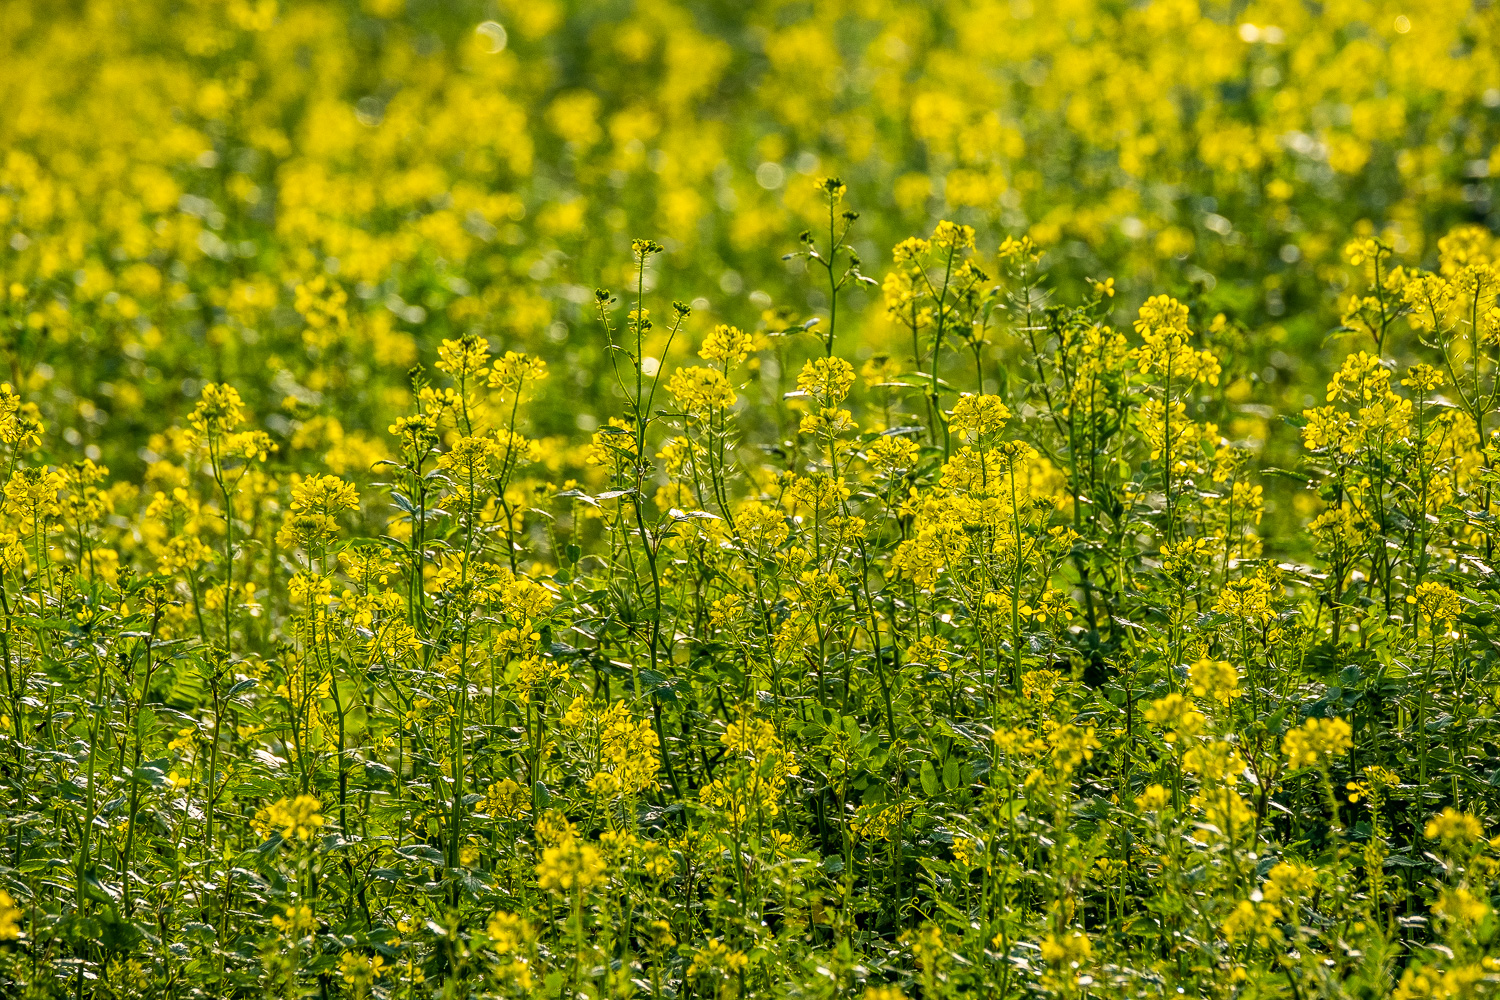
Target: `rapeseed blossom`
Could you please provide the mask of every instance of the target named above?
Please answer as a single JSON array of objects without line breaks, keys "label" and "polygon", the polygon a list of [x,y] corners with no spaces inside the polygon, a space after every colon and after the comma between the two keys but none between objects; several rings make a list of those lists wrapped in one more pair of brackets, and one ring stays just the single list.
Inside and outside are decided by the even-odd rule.
[{"label": "rapeseed blossom", "polygon": [[[1033,4],[742,5],[708,15],[659,0],[600,10],[568,0],[449,4],[87,1],[59,10],[21,1],[0,15],[0,255],[0,760],[11,799],[1,901],[0,979],[27,993],[304,995],[911,995],[1369,992],[1370,956],[1403,952],[1396,997],[1474,995],[1500,972],[1485,947],[1500,857],[1488,787],[1465,768],[1496,742],[1483,673],[1493,601],[1500,245],[1492,231],[1497,60],[1484,8],[1252,5],[1235,15],[1180,0],[1074,5],[1066,40]],[[1430,879],[1396,862],[1430,853]]]}]

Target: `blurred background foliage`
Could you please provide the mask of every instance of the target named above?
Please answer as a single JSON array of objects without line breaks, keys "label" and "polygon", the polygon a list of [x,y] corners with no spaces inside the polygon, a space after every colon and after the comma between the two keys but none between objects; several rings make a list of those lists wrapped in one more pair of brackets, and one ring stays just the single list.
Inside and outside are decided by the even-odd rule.
[{"label": "blurred background foliage", "polygon": [[[836,174],[863,215],[851,238],[868,274],[882,276],[895,242],[946,217],[975,226],[981,249],[1024,233],[1047,249],[1052,287],[1077,294],[1085,277],[1115,277],[1121,326],[1150,291],[1174,292],[1206,320],[1221,312],[1234,321],[1253,375],[1228,391],[1241,413],[1230,434],[1270,442],[1268,461],[1291,460],[1296,435],[1267,418],[1312,404],[1333,359],[1360,342],[1329,343],[1351,275],[1337,255],[1350,234],[1383,235],[1407,263],[1434,263],[1436,237],[1459,223],[1491,220],[1500,96],[1496,8],[1454,0],[1219,3],[1007,0],[707,3],[202,0],[50,0],[0,4],[0,328],[9,377],[74,448],[134,476],[152,459],[147,437],[187,410],[205,381],[231,381],[264,416],[286,460],[360,473],[384,453],[374,440],[410,401],[409,368],[434,361],[440,339],[478,331],[503,348],[539,353],[558,369],[533,417],[553,466],[568,465],[611,401],[592,289],[627,281],[630,237],[658,238],[669,251],[648,277],[695,307],[689,330],[697,339],[717,321],[774,330],[827,313],[827,295],[809,287],[803,258],[781,262],[824,205],[811,179]],[[875,288],[849,294],[842,352],[859,360],[901,348]]]}]

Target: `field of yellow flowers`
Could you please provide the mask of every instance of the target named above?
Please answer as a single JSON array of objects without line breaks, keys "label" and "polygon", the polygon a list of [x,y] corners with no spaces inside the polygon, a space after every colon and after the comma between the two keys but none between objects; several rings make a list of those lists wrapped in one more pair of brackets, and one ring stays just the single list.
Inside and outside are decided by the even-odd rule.
[{"label": "field of yellow flowers", "polygon": [[1485,0],[702,0],[0,0],[0,997],[10,998],[1014,998],[1482,999],[1500,993],[1500,379],[1500,6]]}]

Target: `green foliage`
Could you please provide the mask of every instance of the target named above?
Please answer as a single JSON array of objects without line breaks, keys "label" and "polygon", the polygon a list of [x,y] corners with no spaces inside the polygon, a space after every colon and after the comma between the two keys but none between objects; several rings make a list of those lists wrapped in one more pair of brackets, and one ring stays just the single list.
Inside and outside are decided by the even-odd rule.
[{"label": "green foliage", "polygon": [[1487,227],[1500,75],[1489,7],[1149,2],[742,5],[355,2],[91,3],[0,7],[0,171],[0,346],[10,373],[0,403],[0,996],[35,997],[1262,997],[1488,997],[1500,992],[1500,685],[1494,484],[1500,453],[1500,243]]}]

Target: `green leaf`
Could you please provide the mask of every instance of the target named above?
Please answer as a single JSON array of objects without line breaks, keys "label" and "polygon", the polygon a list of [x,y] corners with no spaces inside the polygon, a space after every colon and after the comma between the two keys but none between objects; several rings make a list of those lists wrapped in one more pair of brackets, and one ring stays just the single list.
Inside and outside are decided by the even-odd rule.
[{"label": "green leaf", "polygon": [[430,845],[419,844],[398,848],[394,852],[399,856],[410,861],[441,866],[445,864],[445,859],[442,853]]},{"label": "green leaf", "polygon": [[937,772],[930,761],[924,761],[921,766],[920,773],[921,784],[925,794],[930,797],[935,796],[939,789]]}]

